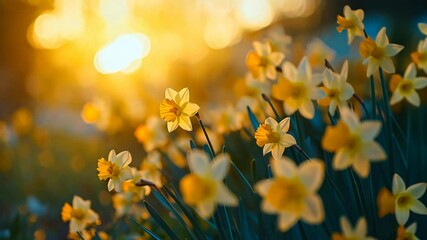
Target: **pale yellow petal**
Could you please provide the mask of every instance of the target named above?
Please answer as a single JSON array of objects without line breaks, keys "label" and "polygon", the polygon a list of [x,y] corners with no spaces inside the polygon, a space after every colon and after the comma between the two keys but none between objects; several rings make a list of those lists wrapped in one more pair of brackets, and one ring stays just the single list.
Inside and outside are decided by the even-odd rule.
[{"label": "pale yellow petal", "polygon": [[408,186],[407,192],[411,194],[415,199],[418,199],[425,193],[427,185],[426,183],[418,183],[413,185],[412,184],[409,188]]},{"label": "pale yellow petal", "polygon": [[379,47],[384,47],[388,45],[389,43],[388,36],[387,38],[386,31],[386,27],[382,27],[378,33],[376,37],[375,42]]},{"label": "pale yellow petal", "polygon": [[422,34],[423,33],[425,35],[427,35],[427,24],[425,23],[418,23],[418,27]]},{"label": "pale yellow petal", "polygon": [[427,86],[427,77],[418,77],[413,80],[414,88],[418,90],[423,88]]},{"label": "pale yellow petal", "polygon": [[180,104],[184,102],[185,103],[189,102],[189,90],[188,88],[184,88],[179,91],[179,97],[180,101],[179,104],[177,101],[177,104],[181,105]]},{"label": "pale yellow petal", "polygon": [[393,94],[390,101],[390,105],[393,105],[401,101],[402,101],[402,100],[404,97],[400,92],[399,90],[396,90]]},{"label": "pale yellow petal", "polygon": [[404,226],[409,218],[409,210],[398,208],[396,204],[396,219],[400,226]]},{"label": "pale yellow petal", "polygon": [[277,209],[268,202],[265,200],[264,199],[261,203],[261,210],[265,213],[269,214],[273,214],[277,213]]},{"label": "pale yellow petal", "polygon": [[346,150],[342,149],[338,151],[337,151],[333,159],[333,168],[336,170],[342,170],[346,168],[352,164],[350,155],[349,154]]},{"label": "pale yellow petal", "polygon": [[383,70],[384,71],[388,73],[393,73],[395,72],[395,68],[392,60],[390,59],[392,58],[385,57],[383,58],[382,58],[380,62],[380,66]]},{"label": "pale yellow petal", "polygon": [[269,58],[273,65],[276,66],[280,65],[280,64],[284,58],[285,57],[283,53],[279,52],[274,52],[270,54]]},{"label": "pale yellow petal", "polygon": [[394,174],[393,179],[392,189],[393,195],[396,195],[404,191],[405,191],[406,187],[405,183],[401,177],[397,174]]},{"label": "pale yellow petal", "polygon": [[201,150],[192,150],[187,154],[188,164],[191,171],[192,172],[202,176],[208,174],[210,171],[210,167],[209,158],[205,152]]},{"label": "pale yellow petal", "polygon": [[364,217],[360,217],[355,230],[357,231],[355,231],[360,237],[364,238],[366,236],[367,232],[367,223],[365,218]]},{"label": "pale yellow petal", "polygon": [[280,213],[278,217],[278,226],[279,230],[283,232],[288,230],[293,226],[295,225],[299,218],[296,214],[292,213]]},{"label": "pale yellow petal", "polygon": [[271,186],[272,181],[268,179],[264,179],[257,182],[254,187],[255,191],[261,196],[264,197],[267,193],[269,190]]},{"label": "pale yellow petal", "polygon": [[314,117],[315,111],[314,106],[312,101],[306,101],[301,107],[300,105],[299,111],[303,117],[307,118],[308,119],[312,119]]},{"label": "pale yellow petal", "polygon": [[297,69],[292,63],[287,61],[282,66],[283,74],[285,78],[292,82],[296,81],[297,77],[298,70]]},{"label": "pale yellow petal", "polygon": [[121,169],[118,178],[119,176],[120,181],[125,181],[133,178],[133,174],[132,169],[128,166],[127,166],[122,169]]},{"label": "pale yellow petal", "polygon": [[185,106],[183,110],[182,110],[184,115],[185,114],[189,116],[190,117],[194,116],[200,109],[200,108],[197,104],[189,102],[185,105]]},{"label": "pale yellow petal", "polygon": [[269,143],[267,144],[265,144],[263,148],[263,155],[265,155],[272,150],[272,148],[277,144]]},{"label": "pale yellow petal", "polygon": [[74,219],[76,218],[71,218],[69,226],[69,229],[70,233],[74,233],[78,231],[80,232],[81,231],[85,229],[86,227],[86,226],[85,222],[84,222],[80,220]]},{"label": "pale yellow petal", "polygon": [[295,113],[296,111],[297,109],[298,111],[298,107],[293,105],[294,104],[290,104],[285,101],[283,103],[284,110],[286,114],[287,115],[289,116]]},{"label": "pale yellow petal", "polygon": [[131,154],[127,151],[123,151],[118,154],[117,155],[117,159],[116,164],[121,168],[129,165],[132,160],[132,158]]},{"label": "pale yellow petal", "polygon": [[179,123],[178,119],[178,118],[174,120],[176,121],[171,122],[167,122],[167,126],[168,132],[172,132],[177,129],[178,125],[179,127]]},{"label": "pale yellow petal", "polygon": [[219,182],[217,186],[217,195],[216,202],[228,206],[236,206],[238,205],[238,201],[236,196],[221,182]]},{"label": "pale yellow petal", "polygon": [[341,216],[343,217],[340,217],[340,224],[342,231],[344,235],[345,236],[349,236],[353,235],[353,230],[351,225],[345,216]]},{"label": "pale yellow petal", "polygon": [[372,161],[378,161],[385,160],[387,156],[386,155],[385,151],[383,149],[380,144],[374,141],[367,141],[369,142],[365,142],[362,147],[363,155],[366,159],[368,159]]},{"label": "pale yellow petal", "polygon": [[408,102],[417,107],[420,106],[420,98],[418,94],[415,90],[412,89],[409,94],[404,97],[408,100]]},{"label": "pale yellow petal", "polygon": [[280,146],[281,145],[284,147],[289,147],[294,145],[297,144],[295,139],[292,135],[288,134],[286,134],[281,138],[280,142]]},{"label": "pale yellow petal", "polygon": [[212,177],[216,180],[221,181],[224,179],[228,172],[229,167],[229,163],[230,159],[228,154],[224,154],[222,153],[218,155],[217,155],[212,163]]},{"label": "pale yellow petal", "polygon": [[372,140],[380,133],[381,129],[381,125],[382,125],[380,121],[376,121],[368,120],[360,123],[359,133],[360,133],[363,140],[367,141]]},{"label": "pale yellow petal", "polygon": [[272,159],[271,162],[271,168],[274,176],[291,177],[292,177],[296,175],[298,170],[297,167],[293,161],[286,157],[282,157],[281,159]]},{"label": "pale yellow petal", "polygon": [[316,194],[317,195],[312,195],[306,198],[304,202],[305,203],[305,207],[303,212],[302,215],[303,220],[307,222],[308,223],[314,224],[318,224],[322,222],[323,221],[325,217],[323,204],[321,198]]},{"label": "pale yellow petal", "polygon": [[425,215],[427,215],[427,209],[425,205],[421,202],[418,200],[414,200],[413,204],[411,205],[410,210],[414,212],[415,213]]},{"label": "pale yellow petal", "polygon": [[384,50],[385,55],[389,57],[394,56],[399,53],[399,52],[403,50],[404,46],[396,44],[390,44],[386,46]]},{"label": "pale yellow petal", "polygon": [[364,159],[359,159],[358,161],[354,162],[353,167],[355,171],[360,177],[365,178],[369,175],[370,169],[370,163],[368,160]]},{"label": "pale yellow petal", "polygon": [[370,57],[366,59],[368,59],[367,78],[368,77],[370,77],[374,72],[378,70],[379,66],[379,65],[378,61],[371,57]]},{"label": "pale yellow petal", "polygon": [[115,151],[114,149],[109,152],[108,160],[116,164],[117,164],[117,156]]},{"label": "pale yellow petal", "polygon": [[167,88],[165,91],[165,98],[167,99],[174,100],[176,96],[178,93],[174,90],[171,88]]},{"label": "pale yellow petal", "polygon": [[199,203],[196,207],[196,210],[199,215],[204,218],[207,219],[211,217],[215,210],[216,205],[212,202],[201,202],[203,203]]},{"label": "pale yellow petal", "polygon": [[359,117],[356,115],[357,114],[348,108],[341,108],[340,110],[341,118],[347,125],[350,129],[356,129],[356,128],[359,124]]},{"label": "pale yellow petal", "polygon": [[274,145],[271,150],[272,155],[275,159],[279,159],[281,158],[283,154],[285,149],[286,148],[279,144],[274,144]]},{"label": "pale yellow petal", "polygon": [[290,124],[290,118],[288,117],[284,119],[279,123],[279,125],[280,131],[284,133],[285,133],[289,130]]},{"label": "pale yellow petal", "polygon": [[306,161],[299,165],[299,169],[298,169],[301,180],[309,192],[314,192],[318,189],[319,189],[321,185],[323,182],[325,169],[324,168],[324,163],[320,160],[312,159],[312,161]]},{"label": "pale yellow petal", "polygon": [[311,81],[312,79],[312,72],[311,67],[307,59],[307,57],[303,57],[300,62],[298,67],[297,78],[298,81]]},{"label": "pale yellow petal", "polygon": [[276,120],[271,117],[269,117],[265,120],[265,124],[266,124],[270,125],[272,129],[275,129],[278,124]]},{"label": "pale yellow petal", "polygon": [[190,117],[182,115],[179,118],[179,126],[183,129],[187,131],[192,131],[192,126],[191,122]]}]

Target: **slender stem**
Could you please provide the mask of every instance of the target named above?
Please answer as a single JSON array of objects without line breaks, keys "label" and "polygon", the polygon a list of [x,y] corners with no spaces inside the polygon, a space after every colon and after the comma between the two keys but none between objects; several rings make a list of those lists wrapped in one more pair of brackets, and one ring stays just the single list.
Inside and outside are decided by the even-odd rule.
[{"label": "slender stem", "polygon": [[353,170],[350,166],[350,168],[348,168],[352,179],[355,187],[357,196],[358,198],[359,204],[361,208],[362,214],[364,216],[366,216],[366,213],[363,205],[363,201],[362,200],[360,191],[353,172]]},{"label": "slender stem", "polygon": [[267,102],[272,109],[275,115],[277,120],[280,120],[281,119],[280,116],[274,106],[269,97],[263,93],[262,92],[262,96],[263,100]]},{"label": "slender stem", "polygon": [[213,156],[215,157],[216,156],[215,153],[213,146],[208,135],[205,127],[200,117],[199,113],[196,113],[195,116],[197,117],[199,124],[201,127],[205,136],[209,147],[211,151],[212,155]]},{"label": "slender stem", "polygon": [[326,68],[330,69],[331,71],[335,72],[332,66],[328,60],[326,59],[324,60],[325,64],[324,62]]},{"label": "slender stem", "polygon": [[81,233],[79,232],[81,231],[77,231],[77,233],[80,238],[80,239],[85,240]]},{"label": "slender stem", "polygon": [[375,84],[373,76],[371,74],[370,78],[371,92],[371,109],[372,113],[371,114],[371,118],[375,120],[376,118],[376,99],[375,88]]},{"label": "slender stem", "polygon": [[332,115],[331,115],[329,111],[328,112],[328,116],[331,122],[331,124],[335,126],[336,124],[336,122]]},{"label": "slender stem", "polygon": [[360,104],[364,110],[365,114],[368,115],[369,113],[361,97],[355,93],[354,92],[353,96]]}]

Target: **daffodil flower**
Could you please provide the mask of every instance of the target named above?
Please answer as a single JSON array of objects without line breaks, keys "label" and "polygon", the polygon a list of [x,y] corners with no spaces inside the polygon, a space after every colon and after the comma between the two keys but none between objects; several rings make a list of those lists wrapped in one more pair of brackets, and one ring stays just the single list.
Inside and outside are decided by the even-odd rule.
[{"label": "daffodil flower", "polygon": [[381,122],[377,121],[367,121],[361,122],[356,114],[347,108],[340,109],[341,119],[336,126],[331,126],[327,127],[325,134],[322,139],[322,147],[329,152],[335,152],[333,159],[333,168],[337,170],[342,170],[352,165],[355,171],[362,177],[367,177],[370,171],[370,161],[380,161],[386,159],[386,155],[382,147],[374,140],[381,130]]},{"label": "daffodil flower", "polygon": [[419,44],[418,42],[417,51],[412,53],[411,56],[413,62],[416,63],[417,67],[421,69],[423,69],[424,72],[427,73],[427,38],[423,40],[420,40]]},{"label": "daffodil flower", "polygon": [[355,228],[354,230],[347,218],[343,216],[340,219],[340,223],[342,231],[342,234],[335,233],[333,234],[331,239],[334,240],[345,240],[349,239],[356,240],[375,240],[375,238],[366,236],[367,234],[367,223],[365,218],[363,217],[359,218],[359,219]]},{"label": "daffodil flower", "polygon": [[256,142],[258,146],[263,147],[263,155],[267,154],[267,153],[271,152],[273,157],[277,159],[281,158],[286,147],[289,147],[296,144],[295,138],[291,135],[286,133],[289,129],[290,125],[290,117],[284,119],[279,123],[269,116],[265,121],[265,123],[260,125],[256,131],[255,136]]},{"label": "daffodil flower", "polygon": [[345,107],[346,103],[354,94],[354,90],[352,86],[347,82],[348,70],[348,61],[345,61],[342,67],[341,74],[335,73],[329,69],[325,69],[323,73],[323,86],[321,89],[325,92],[326,96],[325,98],[317,100],[319,105],[324,106],[329,106],[328,110],[331,115],[334,115],[337,107]]},{"label": "daffodil flower", "polygon": [[425,193],[427,185],[426,183],[418,183],[406,188],[406,185],[402,178],[397,174],[394,174],[392,188],[392,192],[395,198],[395,208],[396,218],[399,225],[404,226],[409,218],[410,211],[420,214],[427,215],[427,209],[423,203],[418,200]]},{"label": "daffodil flower", "polygon": [[98,160],[98,166],[97,170],[99,171],[98,176],[100,180],[105,180],[109,179],[108,184],[108,190],[111,191],[114,189],[118,192],[121,192],[122,186],[122,182],[133,178],[132,169],[128,166],[132,160],[131,154],[127,151],[123,151],[116,155],[115,151],[111,150],[108,157],[108,161],[103,158]]},{"label": "daffodil flower", "polygon": [[169,132],[173,131],[179,126],[187,131],[192,131],[192,126],[190,117],[194,116],[199,110],[200,108],[197,104],[189,102],[189,92],[188,88],[184,88],[177,92],[171,88],[167,88],[165,92],[165,98],[160,106],[160,116],[163,120],[167,122],[167,128]]},{"label": "daffodil flower", "polygon": [[268,79],[275,80],[277,75],[276,67],[280,65],[284,58],[284,54],[280,52],[273,52],[269,41],[263,42],[254,41],[253,44],[254,51],[249,52],[247,56],[246,63],[253,77],[264,80],[266,76]]},{"label": "daffodil flower", "polygon": [[283,101],[283,107],[287,115],[291,115],[298,110],[302,116],[308,119],[313,119],[315,111],[312,100],[320,99],[325,97],[325,93],[321,89],[317,87],[322,80],[321,78],[313,77],[312,71],[306,57],[304,57],[299,64],[298,69],[290,62],[286,62],[282,65],[283,75],[278,79],[278,83],[272,86],[272,96],[277,99]]},{"label": "daffodil flower", "polygon": [[271,167],[274,178],[262,180],[255,184],[255,189],[263,199],[261,205],[261,210],[268,214],[278,214],[278,227],[280,231],[286,231],[296,224],[299,219],[303,219],[306,223],[319,224],[324,220],[324,210],[322,201],[319,195],[316,193],[323,181],[324,177],[324,165],[322,161],[314,159],[304,162],[298,167],[289,159],[284,157],[281,159],[271,159]]},{"label": "daffodil flower", "polygon": [[418,107],[420,104],[420,98],[416,91],[423,88],[427,86],[427,77],[416,77],[417,71],[414,63],[410,63],[404,74],[403,78],[399,75],[396,74],[392,76],[390,83],[390,87],[393,93],[392,98],[391,96],[390,104],[393,105],[399,102],[404,98],[413,105]]},{"label": "daffodil flower", "polygon": [[427,35],[427,23],[418,23],[418,27],[421,33],[424,33],[422,34]]},{"label": "daffodil flower", "polygon": [[308,57],[308,61],[311,66],[316,69],[320,69],[319,68],[323,69],[325,60],[331,61],[334,59],[335,55],[336,54],[334,50],[329,47],[321,40],[317,38],[316,38],[311,41],[310,42],[307,46],[306,56]]},{"label": "daffodil flower", "polygon": [[364,37],[364,31],[363,33],[364,26],[363,22],[362,22],[364,18],[364,13],[362,9],[353,10],[347,5],[343,8],[344,16],[337,15],[337,23],[340,25],[337,27],[337,31],[341,33],[345,28],[347,30],[348,38],[348,44],[350,45],[356,36]]},{"label": "daffodil flower", "polygon": [[158,147],[162,147],[166,145],[168,141],[168,137],[167,133],[162,126],[163,126],[163,121],[157,116],[150,116],[146,121],[146,123],[140,125],[135,129],[134,134],[138,141],[143,144],[143,146],[146,152],[152,151]]},{"label": "daffodil flower", "polygon": [[395,68],[393,63],[390,57],[394,56],[401,51],[404,47],[400,45],[396,44],[390,44],[388,38],[386,34],[386,29],[384,26],[378,33],[376,37],[375,41],[368,37],[361,42],[359,51],[362,57],[364,58],[363,63],[364,65],[368,65],[367,72],[367,77],[369,77],[380,67],[386,72],[391,73],[395,73]]},{"label": "daffodil flower", "polygon": [[221,204],[229,206],[237,206],[238,202],[236,196],[224,185],[223,180],[228,172],[230,160],[228,154],[219,154],[211,163],[207,154],[200,150],[194,150],[188,153],[188,163],[191,173],[183,177],[180,182],[179,187],[185,203],[196,207],[198,214],[204,218],[210,218],[215,210],[217,204]]},{"label": "daffodil flower", "polygon": [[148,153],[147,157],[141,162],[140,166],[141,174],[141,178],[149,181],[153,183],[158,187],[162,187],[162,179],[161,181],[162,176],[161,169],[162,171],[161,154],[159,151],[155,151]]},{"label": "daffodil flower", "polygon": [[73,196],[72,207],[69,203],[65,203],[62,209],[61,217],[64,222],[70,222],[69,227],[69,233],[73,233],[84,230],[88,225],[95,223],[100,220],[98,214],[91,209],[91,200],[84,200],[78,196]]},{"label": "daffodil flower", "polygon": [[396,240],[419,240],[419,239],[415,234],[417,227],[417,223],[415,222],[410,225],[410,226],[406,228],[403,226],[399,226],[397,232],[397,236]]}]

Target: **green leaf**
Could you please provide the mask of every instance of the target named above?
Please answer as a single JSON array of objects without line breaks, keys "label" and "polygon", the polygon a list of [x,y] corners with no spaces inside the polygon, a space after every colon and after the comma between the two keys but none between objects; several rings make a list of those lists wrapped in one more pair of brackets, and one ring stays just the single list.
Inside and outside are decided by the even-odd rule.
[{"label": "green leaf", "polygon": [[155,234],[146,228],[136,221],[133,217],[130,217],[128,218],[132,221],[140,228],[154,239],[156,240],[160,240],[162,239]]},{"label": "green leaf", "polygon": [[172,239],[178,240],[179,239],[175,233],[166,223],[163,219],[157,212],[148,202],[144,200],[143,202],[148,211],[153,218],[168,235]]},{"label": "green leaf", "polygon": [[259,122],[249,106],[247,106],[247,109],[251,124],[254,130],[256,130],[259,126],[260,125]]}]

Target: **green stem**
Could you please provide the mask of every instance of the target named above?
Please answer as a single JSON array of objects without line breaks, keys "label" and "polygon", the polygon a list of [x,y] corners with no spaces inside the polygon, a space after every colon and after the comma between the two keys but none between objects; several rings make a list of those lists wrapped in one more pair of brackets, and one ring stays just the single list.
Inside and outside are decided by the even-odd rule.
[{"label": "green stem", "polygon": [[215,152],[213,146],[208,135],[205,127],[200,117],[199,113],[196,113],[195,116],[197,117],[199,124],[201,127],[205,136],[209,147],[211,151],[213,157],[217,156],[215,154]]},{"label": "green stem", "polygon": [[367,216],[364,208],[363,203],[361,196],[361,193],[359,189],[358,184],[354,175],[353,170],[351,167],[347,169],[350,171],[349,172],[355,187],[357,198],[359,202],[360,207],[362,212],[361,213],[362,216]]},{"label": "green stem", "polygon": [[373,76],[371,74],[370,78],[371,92],[371,118],[375,120],[376,118],[376,99],[375,88],[375,84]]},{"label": "green stem", "polygon": [[361,97],[359,96],[355,93],[354,92],[353,96],[360,104],[364,110],[365,114],[368,115],[369,113]]},{"label": "green stem", "polygon": [[281,119],[280,116],[274,106],[269,97],[263,93],[262,92],[262,96],[263,100],[267,102],[272,109],[275,115],[277,120],[280,120]]}]

